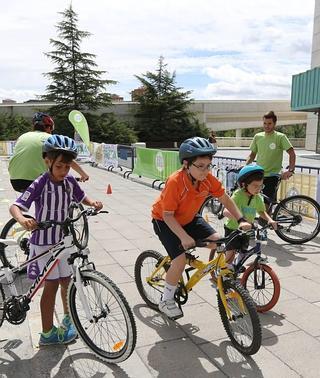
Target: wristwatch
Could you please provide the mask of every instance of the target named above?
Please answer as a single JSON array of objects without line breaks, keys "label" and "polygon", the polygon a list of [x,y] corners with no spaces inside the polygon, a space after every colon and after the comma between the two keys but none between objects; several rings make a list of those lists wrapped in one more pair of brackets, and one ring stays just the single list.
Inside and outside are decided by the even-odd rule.
[{"label": "wristwatch", "polygon": [[240,217],[237,221],[239,225],[241,222],[247,222],[247,221],[244,217]]},{"label": "wristwatch", "polygon": [[293,174],[295,173],[295,170],[293,169],[289,169],[287,170]]}]

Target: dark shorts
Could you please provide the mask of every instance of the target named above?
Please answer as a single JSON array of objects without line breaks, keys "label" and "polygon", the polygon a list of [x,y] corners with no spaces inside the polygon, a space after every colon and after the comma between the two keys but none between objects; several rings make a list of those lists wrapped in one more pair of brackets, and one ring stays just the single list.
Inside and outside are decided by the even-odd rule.
[{"label": "dark shorts", "polygon": [[263,194],[270,198],[272,202],[275,202],[277,198],[277,193],[279,185],[279,180],[281,179],[277,176],[271,176],[269,177],[265,177],[263,182],[264,186],[263,190]]},{"label": "dark shorts", "polygon": [[[249,245],[249,236],[245,235],[241,235],[243,236],[239,236],[226,245],[226,250],[234,250],[247,249]],[[232,230],[226,227],[224,227],[225,231],[225,237],[229,236],[234,230]]]},{"label": "dark shorts", "polygon": [[13,179],[11,180],[10,181],[12,186],[14,190],[20,192],[24,192],[33,182],[34,181],[19,179]]},{"label": "dark shorts", "polygon": [[[181,242],[177,235],[173,233],[164,221],[158,220],[153,219],[152,221],[154,230],[156,234],[165,248],[172,260],[185,252],[181,249]],[[195,240],[204,239],[217,232],[198,214],[192,221],[182,228]]]}]

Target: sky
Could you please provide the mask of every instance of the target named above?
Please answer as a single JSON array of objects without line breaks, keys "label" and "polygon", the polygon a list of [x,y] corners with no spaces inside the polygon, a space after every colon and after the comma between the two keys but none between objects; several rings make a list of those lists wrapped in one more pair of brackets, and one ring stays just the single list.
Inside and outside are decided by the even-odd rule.
[{"label": "sky", "polygon": [[[107,71],[103,78],[117,80],[117,84],[107,87],[108,93],[115,93],[129,100],[131,91],[141,84],[134,76],[156,70],[160,54],[164,57],[168,71],[176,73],[176,84],[184,90],[192,91],[191,97],[196,100],[260,100],[290,99],[292,75],[305,71],[310,68],[314,10],[314,0],[118,0],[72,0],[72,7],[78,15],[78,28],[93,34],[81,44],[81,51],[95,54],[99,69]],[[0,0],[0,23],[1,47],[0,70],[0,103],[7,98],[22,102],[44,93],[49,80],[42,75],[55,67],[43,53],[51,51],[50,38],[57,39],[56,23],[62,20],[61,12],[70,6],[70,0],[27,0]]]}]

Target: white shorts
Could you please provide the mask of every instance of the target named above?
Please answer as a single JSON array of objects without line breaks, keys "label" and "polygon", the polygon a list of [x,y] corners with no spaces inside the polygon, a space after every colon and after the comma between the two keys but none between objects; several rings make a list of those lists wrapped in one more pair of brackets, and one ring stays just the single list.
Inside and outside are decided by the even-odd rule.
[{"label": "white shorts", "polygon": [[[71,267],[67,261],[68,255],[61,258],[59,256],[59,262],[51,271],[47,276],[45,280],[56,280],[62,278],[67,278],[71,276],[72,272]],[[43,269],[47,262],[51,256],[49,253],[48,255],[41,258],[35,262],[28,265],[28,277],[31,279],[35,279]],[[52,245],[45,246],[41,246],[30,244],[30,251],[29,258],[36,256],[49,249],[53,247]]]}]

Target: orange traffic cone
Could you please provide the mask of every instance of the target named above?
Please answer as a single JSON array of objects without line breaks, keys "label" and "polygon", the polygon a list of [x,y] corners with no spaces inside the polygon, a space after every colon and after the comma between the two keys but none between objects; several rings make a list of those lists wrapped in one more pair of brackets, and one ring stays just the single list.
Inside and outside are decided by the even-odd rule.
[{"label": "orange traffic cone", "polygon": [[109,183],[106,190],[106,194],[112,194],[112,189],[110,184]]}]

